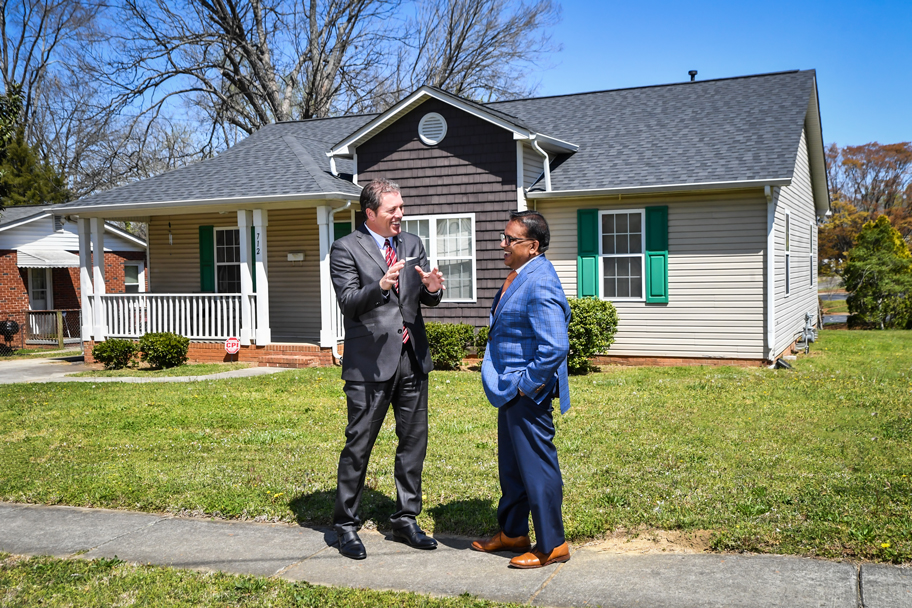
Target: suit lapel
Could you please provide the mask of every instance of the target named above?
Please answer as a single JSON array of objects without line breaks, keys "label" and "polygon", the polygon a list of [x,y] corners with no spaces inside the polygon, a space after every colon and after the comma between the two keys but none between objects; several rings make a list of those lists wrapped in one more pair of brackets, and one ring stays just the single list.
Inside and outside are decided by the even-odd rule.
[{"label": "suit lapel", "polygon": [[374,239],[363,225],[359,227],[357,234],[359,243],[362,248],[378,265],[385,273],[388,268],[386,261],[381,252]]},{"label": "suit lapel", "polygon": [[514,296],[525,282],[537,271],[540,264],[539,258],[544,256],[537,256],[537,258],[531,261],[515,278],[505,293],[503,293],[497,303],[496,309],[492,309],[492,315],[491,326],[495,322],[507,305],[509,300]]}]

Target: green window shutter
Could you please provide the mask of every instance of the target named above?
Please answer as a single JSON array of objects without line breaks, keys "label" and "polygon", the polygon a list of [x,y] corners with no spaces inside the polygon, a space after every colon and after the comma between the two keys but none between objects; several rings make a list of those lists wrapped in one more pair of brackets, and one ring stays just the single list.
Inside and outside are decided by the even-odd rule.
[{"label": "green window shutter", "polygon": [[655,206],[645,208],[645,215],[646,233],[645,237],[646,247],[645,251],[646,271],[646,303],[669,303],[668,288],[668,206]]},{"label": "green window shutter", "polygon": [[351,226],[351,222],[338,222],[334,224],[334,240],[337,240],[351,233],[352,231]]},{"label": "green window shutter", "polygon": [[199,226],[199,248],[200,270],[200,291],[206,293],[215,292],[215,259],[214,230],[214,226]]},{"label": "green window shutter", "polygon": [[577,280],[577,298],[598,297],[599,293],[598,261],[599,251],[598,209],[578,209],[577,215],[578,253]]},{"label": "green window shutter", "polygon": [[250,238],[251,248],[250,252],[252,285],[252,292],[256,294],[256,274],[255,267],[256,255],[255,257],[256,249],[256,237],[255,226],[251,226],[250,231]]}]

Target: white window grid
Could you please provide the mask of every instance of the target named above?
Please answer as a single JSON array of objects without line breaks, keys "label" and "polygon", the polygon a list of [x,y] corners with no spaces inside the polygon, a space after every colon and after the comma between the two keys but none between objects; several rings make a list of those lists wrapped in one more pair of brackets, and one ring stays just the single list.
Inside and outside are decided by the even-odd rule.
[{"label": "white window grid", "polygon": [[[598,277],[600,289],[601,300],[645,302],[645,209],[635,209],[600,210],[598,220],[599,248],[599,260]],[[612,297],[606,296],[604,287],[605,279],[605,260],[614,258],[637,258],[639,262],[640,283],[639,287],[641,296],[637,297]],[[629,253],[632,243],[627,242],[628,253],[605,253],[605,236],[603,232],[603,218],[606,214],[615,216],[624,215],[639,215],[639,253]],[[615,236],[614,248],[616,252],[619,244]],[[626,235],[636,234],[628,229]]]},{"label": "white window grid", "polygon": [[[125,293],[144,293],[145,291],[144,262],[129,262],[124,264],[124,287]],[[128,283],[127,268],[136,268],[136,283]],[[126,288],[136,286],[136,291],[131,291]]]},{"label": "white window grid", "polygon": [[[477,302],[477,251],[475,235],[475,213],[463,214],[431,215],[410,215],[402,219],[403,230],[414,234],[422,239],[431,269],[438,266],[443,272],[447,289],[444,293],[443,302]],[[471,277],[459,277],[455,269],[448,267],[460,262],[469,264]],[[468,236],[457,235],[465,225],[468,221]],[[466,290],[470,291],[468,296],[455,294]],[[464,289],[456,288],[460,284]]]},{"label": "white window grid", "polygon": [[[215,251],[215,289],[216,293],[240,293],[240,232],[238,227],[215,227],[214,243]],[[236,291],[222,291],[219,289],[220,275],[220,268],[228,268],[233,266],[237,268],[237,274],[238,278],[237,282],[238,288]],[[219,245],[219,237],[220,233],[226,236],[226,243],[223,245]],[[233,233],[232,237],[227,237],[226,233]]]}]

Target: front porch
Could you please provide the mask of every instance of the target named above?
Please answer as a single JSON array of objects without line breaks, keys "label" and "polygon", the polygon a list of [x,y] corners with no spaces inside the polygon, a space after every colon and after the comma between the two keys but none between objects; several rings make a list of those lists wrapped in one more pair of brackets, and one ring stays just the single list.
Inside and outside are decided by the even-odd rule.
[{"label": "front porch", "polygon": [[[149,332],[171,332],[191,339],[189,355],[191,361],[245,361],[264,366],[302,367],[333,364],[333,353],[343,340],[343,326],[329,275],[329,250],[342,222],[334,221],[334,212],[343,210],[348,230],[355,220],[348,204],[335,208],[325,204],[276,210],[256,209],[153,217],[149,221],[150,292],[106,293],[105,267],[95,261],[92,251],[104,250],[103,234],[96,229],[106,218],[79,217],[81,302],[84,313],[82,329],[88,362],[92,345],[109,338],[138,339]],[[227,355],[223,342],[233,336],[242,342],[239,355]],[[269,228],[269,215],[273,215],[275,226]]]}]

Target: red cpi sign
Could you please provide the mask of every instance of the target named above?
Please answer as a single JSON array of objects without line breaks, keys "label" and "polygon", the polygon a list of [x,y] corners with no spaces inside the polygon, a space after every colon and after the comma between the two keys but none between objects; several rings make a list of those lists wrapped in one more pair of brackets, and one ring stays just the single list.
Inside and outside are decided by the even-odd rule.
[{"label": "red cpi sign", "polygon": [[237,354],[240,349],[240,339],[235,337],[231,337],[226,340],[225,345],[225,349],[228,354]]}]

